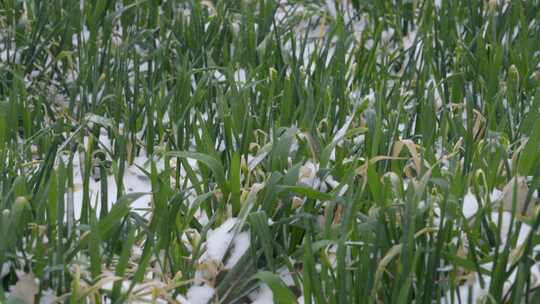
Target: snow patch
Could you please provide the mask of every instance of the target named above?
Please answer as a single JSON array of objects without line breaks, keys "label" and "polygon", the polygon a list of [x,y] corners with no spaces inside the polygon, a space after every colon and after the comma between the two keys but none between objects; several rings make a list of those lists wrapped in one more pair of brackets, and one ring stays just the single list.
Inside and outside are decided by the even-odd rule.
[{"label": "snow patch", "polygon": [[185,304],[206,304],[210,301],[213,296],[215,292],[215,290],[211,287],[205,284],[206,285],[198,286],[194,286],[190,287],[187,293],[187,303]]},{"label": "snow patch", "polygon": [[257,292],[253,293],[249,296],[252,301],[252,304],[272,304],[274,303],[272,290],[265,284],[261,284]]},{"label": "snow patch", "polygon": [[212,231],[209,231],[207,235],[206,250],[202,258],[204,260],[209,260],[222,261],[231,242],[233,238],[233,234],[232,231],[236,223],[236,219],[232,218],[226,221],[219,227]]},{"label": "snow patch", "polygon": [[250,234],[247,232],[240,232],[235,238],[233,243],[232,252],[225,266],[225,267],[229,269],[233,267],[241,258],[248,249],[250,245]]},{"label": "snow patch", "polygon": [[464,197],[462,210],[465,217],[466,218],[470,218],[474,216],[477,213],[478,209],[478,203],[475,196],[469,191]]}]

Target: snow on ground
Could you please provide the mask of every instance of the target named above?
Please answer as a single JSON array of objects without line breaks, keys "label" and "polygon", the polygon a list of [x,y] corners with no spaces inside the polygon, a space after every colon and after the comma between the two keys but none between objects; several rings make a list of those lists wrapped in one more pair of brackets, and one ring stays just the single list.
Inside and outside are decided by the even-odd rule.
[{"label": "snow on ground", "polygon": [[249,297],[252,302],[252,304],[270,304],[274,303],[273,300],[273,294],[271,289],[265,284],[261,284],[256,292],[252,293]]},{"label": "snow on ground", "polygon": [[[220,263],[227,269],[233,268],[250,246],[250,237],[249,232],[245,231],[236,233],[236,229],[239,222],[236,218],[230,218],[217,228],[208,232],[206,242],[206,250],[198,261],[201,263],[215,262]],[[225,258],[228,252],[230,253],[225,260]]]},{"label": "snow on ground", "polygon": [[215,290],[211,287],[207,285],[197,286],[199,285],[195,285],[191,287],[190,288],[187,293],[187,299],[186,304],[207,304],[210,300],[214,294]]},{"label": "snow on ground", "polygon": [[221,270],[230,269],[238,262],[250,246],[250,237],[249,232],[239,230],[240,221],[235,218],[230,218],[218,227],[207,232],[206,242],[203,245],[204,251],[198,261],[198,269],[195,275],[195,284],[189,288],[187,295],[187,302],[191,304],[206,303],[213,295],[215,291],[212,286],[217,276]]},{"label": "snow on ground", "polygon": [[[125,171],[123,181],[124,190],[126,194],[138,192],[151,193],[152,189],[150,179],[135,166],[129,166]],[[78,219],[81,213],[83,201],[83,179],[79,166],[74,166],[74,171],[73,207],[75,218]],[[89,185],[90,197],[90,203],[95,208],[96,214],[99,214],[101,207],[101,197],[100,193],[101,181],[95,179],[90,177]],[[117,200],[116,194],[117,192],[117,184],[114,176],[109,175],[107,178],[108,196],[108,200],[107,205],[109,210]],[[143,196],[132,203],[132,209],[137,212],[143,215],[149,210],[151,198],[150,196]]]},{"label": "snow on ground", "polygon": [[474,195],[469,191],[464,197],[462,210],[463,214],[466,218],[470,218],[476,214],[478,210],[478,203]]},{"label": "snow on ground", "polygon": [[207,235],[206,250],[200,260],[209,260],[222,261],[231,242],[233,238],[232,231],[236,223],[236,219],[232,218],[229,219],[219,227],[212,231],[209,231]]},{"label": "snow on ground", "polygon": [[248,249],[250,244],[250,236],[248,232],[241,232],[236,236],[234,240],[232,252],[230,256],[225,265],[225,268],[229,269],[235,266],[240,259]]},{"label": "snow on ground", "polygon": [[[247,250],[250,243],[249,232],[243,231],[237,232],[235,228],[238,223],[237,219],[232,218],[224,222],[221,226],[208,232],[205,245],[206,249],[198,262],[204,264],[208,263],[229,269],[233,267]],[[149,171],[150,158],[143,153],[135,158],[133,165],[127,166],[122,180],[125,193],[144,192],[149,194],[152,190],[150,180],[141,168]],[[492,211],[490,218],[493,223],[498,223],[500,218],[501,242],[506,243],[512,220],[511,214],[508,210],[508,201],[511,196],[511,188],[507,185],[503,191],[494,189],[490,196],[491,202],[499,201],[506,202],[505,209],[502,213]],[[299,183],[303,185],[324,191],[327,183],[333,189],[340,184],[330,176],[323,181],[317,174],[319,170],[319,165],[312,162],[306,162],[300,169]],[[79,154],[75,154],[74,165],[74,187],[72,196],[67,195],[72,201],[75,218],[79,218],[81,212],[83,199],[82,174],[80,166]],[[189,289],[185,298],[181,298],[180,303],[208,303],[215,291],[208,283],[203,280]],[[480,206],[475,195],[470,190],[463,198],[462,212],[466,219],[471,220],[478,213]],[[479,279],[475,273],[467,284],[460,287],[461,299],[467,299],[470,286],[476,300],[486,295],[486,287],[479,286]],[[89,182],[90,196],[90,202],[98,214],[101,208],[100,197],[101,182],[91,177]],[[272,291],[267,285],[262,284],[256,293],[250,296],[254,303],[273,303]],[[146,215],[151,208],[151,196],[147,195],[140,198],[133,202],[132,209],[142,215]],[[108,195],[107,206],[109,210],[117,200],[117,185],[115,177],[110,175],[107,179]],[[407,49],[415,47],[415,56],[421,50],[419,42],[415,46],[416,32],[414,29],[403,37],[402,45]],[[343,15],[345,23],[353,22],[352,26],[360,34],[366,26],[364,20],[353,20],[349,13]],[[532,229],[526,224],[522,224],[516,246],[522,245]],[[3,49],[0,53],[0,61],[19,61],[19,52],[6,53]],[[73,36],[73,44],[89,40],[89,32],[84,26],[82,32]],[[335,1],[325,0],[325,7],[331,18],[337,18]],[[236,82],[241,83],[245,82],[248,77],[245,70],[239,69],[233,75]],[[105,149],[111,149],[112,143],[106,133],[101,133],[98,139]],[[293,284],[291,274],[281,268],[280,275],[285,284],[289,286]],[[310,37],[322,36],[325,32],[324,26],[320,26],[312,30]],[[393,37],[395,30],[390,28],[383,31],[383,41],[387,41]],[[309,50],[315,50],[315,43],[309,43],[306,47],[305,61],[308,61],[311,55]],[[9,265],[3,263],[0,273],[0,278],[9,271]],[[359,135],[352,140],[356,145],[364,142],[364,135]],[[165,166],[163,159],[157,159],[156,163],[159,171],[163,170]],[[540,282],[540,273],[537,264],[532,271],[536,279]],[[440,101],[439,92],[433,81],[435,100]],[[278,19],[284,16],[284,9],[280,8],[276,13]],[[339,1],[349,12],[350,1]],[[216,70],[216,77],[220,80],[226,80],[224,75]],[[148,68],[148,62],[142,62],[139,68],[144,71]],[[521,195],[525,192],[521,188],[517,200],[519,205],[523,200]],[[489,263],[482,266],[487,269],[493,266]],[[485,276],[486,285],[489,286],[489,276]],[[196,166],[196,162],[189,160],[189,165]],[[75,70],[71,73],[77,77],[79,71]],[[216,147],[220,151],[226,147],[220,145]],[[435,206],[435,214],[440,214],[440,210]],[[518,180],[518,186],[522,188],[522,180]],[[303,304],[303,297],[299,297],[298,302]],[[436,7],[440,7],[440,1],[436,1]],[[514,279],[516,273],[513,273],[510,280]],[[406,126],[402,125],[400,131]]]},{"label": "snow on ground", "polygon": [[[514,189],[508,185],[513,184],[513,180],[507,184],[503,192],[495,188],[490,195],[490,200],[496,209],[500,211],[499,206],[503,208],[501,212],[495,211],[490,213],[488,220],[495,225],[494,227],[500,231],[500,244],[497,250],[502,251],[508,241],[508,237],[510,234],[514,235],[519,225],[519,231],[513,253],[524,245],[532,230],[528,224],[524,223],[518,224],[518,220],[512,216],[508,201],[510,194]],[[478,273],[474,272],[469,274],[465,284],[459,286],[458,291],[454,293],[448,292],[443,299],[443,303],[455,303],[459,299],[462,303],[466,303],[470,296],[475,304],[487,299],[491,278],[489,275],[483,275],[484,284],[482,286]],[[463,200],[462,212],[466,219],[471,220],[477,213],[479,209],[479,204],[474,194],[470,190],[465,196]],[[540,282],[540,265],[535,264],[531,269],[532,282],[536,282],[534,286],[538,286]],[[504,293],[508,292],[516,278],[517,272],[517,267],[511,274],[504,284]],[[525,198],[523,194],[524,190],[522,184],[517,186],[521,193],[517,197],[517,203],[518,207],[523,207]],[[489,271],[493,270],[493,263],[489,262],[481,265],[481,267]],[[533,249],[534,252],[540,252],[540,245],[536,245]],[[463,240],[465,246],[468,246],[467,238]],[[508,264],[508,269],[512,264]],[[436,213],[440,212],[439,209]]]},{"label": "snow on ground", "polygon": [[[488,300],[488,296],[491,279],[490,275],[483,275],[484,284],[482,285],[479,277],[477,273],[471,273],[468,278],[466,284],[459,287],[457,292],[453,293],[449,292],[442,298],[442,303],[467,303],[469,298],[473,299],[473,303],[483,303]],[[518,268],[516,268],[504,283],[503,288],[503,293],[507,293],[516,279]],[[540,280],[540,268],[538,264],[536,264],[531,269],[532,282],[536,282],[535,285],[530,288],[535,288]],[[484,269],[491,271],[493,270],[493,263],[486,263],[480,266]]]},{"label": "snow on ground", "polygon": [[9,261],[4,263],[3,263],[0,268],[0,279],[1,279],[5,276],[10,272],[11,263]]},{"label": "snow on ground", "polygon": [[[152,190],[150,179],[145,172],[149,172],[152,160],[142,152],[139,156],[135,157],[132,165],[126,165],[122,182],[123,184],[124,194],[137,193],[135,192],[151,194]],[[74,185],[73,192],[73,207],[75,219],[79,218],[81,213],[83,200],[83,173],[81,169],[82,163],[78,153],[75,153],[73,159],[73,181]],[[98,215],[101,209],[101,181],[91,175],[89,182],[89,189],[90,203]],[[118,199],[116,196],[118,188],[116,178],[112,175],[107,175],[107,207],[109,210]],[[132,210],[144,216],[151,208],[151,196],[147,195],[137,199],[131,204]],[[155,158],[156,167],[158,172],[163,172],[165,168],[165,163],[163,158]],[[104,138],[102,133],[100,136],[100,143],[106,148],[110,149],[112,145],[109,139]],[[192,159],[188,159],[188,164],[195,169],[197,168],[197,162]],[[185,177],[186,175],[185,170],[181,168],[180,176]],[[62,160],[67,163],[68,157],[64,155]],[[175,160],[171,159],[171,165],[176,166]],[[68,193],[65,198],[68,203],[70,194]]]}]

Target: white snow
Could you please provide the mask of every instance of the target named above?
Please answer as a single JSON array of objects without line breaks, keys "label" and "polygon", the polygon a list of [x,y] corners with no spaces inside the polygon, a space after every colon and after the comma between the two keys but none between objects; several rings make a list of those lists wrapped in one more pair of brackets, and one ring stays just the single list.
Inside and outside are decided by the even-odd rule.
[{"label": "white snow", "polygon": [[416,30],[413,30],[403,37],[403,41],[404,49],[406,49],[406,50],[413,46],[417,34]]},{"label": "white snow", "polygon": [[[150,193],[152,190],[151,184],[149,179],[139,174],[134,173],[137,168],[132,166],[132,167],[126,169],[123,180],[124,189],[126,194],[137,192],[141,192]],[[83,186],[82,176],[79,174],[74,176],[73,203],[75,218],[79,218],[82,210],[83,196]],[[99,214],[101,207],[101,197],[100,192],[101,182],[90,178],[89,184],[90,200],[91,205],[95,208],[96,214]],[[114,176],[107,176],[108,198],[107,206],[109,210],[116,201],[117,186],[116,181]],[[144,196],[132,202],[131,206],[134,211],[138,212],[143,216],[150,207],[150,196]]]},{"label": "white snow", "polygon": [[57,303],[57,298],[53,290],[49,288],[50,289],[44,290],[43,289],[42,293],[39,304],[50,304]]},{"label": "white snow", "polygon": [[272,290],[265,284],[261,284],[256,292],[251,294],[249,296],[252,301],[252,304],[272,304],[274,303]]},{"label": "white snow", "polygon": [[236,223],[236,219],[230,218],[219,227],[214,230],[208,232],[207,236],[206,247],[206,251],[201,259],[206,260],[210,259],[217,261],[222,261],[231,242],[233,238],[233,234],[232,231]]},{"label": "white snow", "polygon": [[187,302],[190,304],[207,304],[210,300],[214,294],[215,290],[211,287],[205,284],[201,286],[199,286],[195,285],[189,288],[189,289],[187,293]]},{"label": "white snow", "polygon": [[470,218],[474,216],[478,210],[478,203],[475,196],[469,191],[464,197],[462,210],[465,217],[466,218]]},{"label": "white snow", "polygon": [[[512,213],[505,211],[501,212],[503,213],[493,212],[491,214],[491,221],[497,225],[499,221],[499,214],[501,214],[501,219],[500,236],[502,244],[506,244],[509,236],[509,232],[515,235],[515,229],[517,228],[516,223],[517,225],[517,220],[512,218]],[[526,240],[531,230],[530,226],[522,222],[518,236],[518,240],[517,241],[516,246],[521,246]],[[513,227],[511,226],[512,219],[514,220]],[[512,228],[512,231],[509,230]]]},{"label": "white snow", "polygon": [[227,261],[225,265],[225,267],[229,269],[233,267],[240,259],[248,249],[250,245],[250,234],[247,232],[240,232],[234,239],[232,250],[231,254]]},{"label": "white snow", "polygon": [[318,171],[318,164],[316,164],[311,161],[307,161],[304,165],[300,167],[299,174],[299,183],[313,188],[314,189],[318,189],[318,188],[320,184],[320,180],[316,175]]},{"label": "white snow", "polygon": [[292,276],[287,267],[282,267],[278,269],[277,272],[280,278],[286,286],[292,286],[294,285],[294,281]]},{"label": "white snow", "polygon": [[[151,169],[151,163],[152,159],[142,152],[140,155],[134,158],[133,166],[126,165],[122,182],[125,195],[126,194],[138,192],[148,193],[152,192],[151,182],[149,178],[143,170],[149,172]],[[69,202],[69,196],[73,194],[73,206],[75,219],[79,218],[82,210],[83,194],[83,173],[81,168],[82,164],[79,153],[75,153],[73,160],[73,172],[74,186],[73,193],[66,193],[66,202]],[[90,203],[98,215],[101,209],[101,181],[94,178],[99,178],[99,174],[90,177],[89,184]],[[117,187],[116,178],[112,175],[107,175],[107,186],[108,200],[107,204],[109,211],[113,204],[117,202]],[[147,195],[137,199],[131,204],[131,208],[141,215],[145,215],[151,207],[151,196]],[[112,147],[111,141],[107,139],[106,134],[100,134],[99,140],[102,146],[108,149]],[[165,168],[165,162],[163,158],[154,158],[158,172],[162,172]],[[197,162],[191,158],[187,160],[189,166],[196,170],[197,168]],[[173,157],[170,162],[171,167],[177,166],[176,161]],[[186,172],[182,166],[180,175],[186,177]],[[67,164],[68,157],[63,154],[62,159]]]},{"label": "white snow", "polygon": [[247,79],[246,73],[245,69],[238,69],[238,70],[234,72],[234,76],[235,82],[240,83],[245,83]]},{"label": "white snow", "polygon": [[495,188],[490,195],[490,200],[492,203],[500,199],[502,195],[502,191],[499,190]]},{"label": "white snow", "polygon": [[[459,286],[459,297],[457,292],[454,293],[448,292],[442,300],[442,303],[457,303],[458,299],[463,303],[467,303],[469,296],[469,289],[471,292],[471,298],[473,299],[473,303],[483,303],[488,297],[491,278],[489,275],[483,275],[484,283],[484,287],[481,286],[479,277],[477,273],[471,273],[466,284]],[[531,268],[532,284],[531,288],[537,287],[540,279],[540,272],[539,265],[536,264]],[[517,267],[503,284],[503,293],[508,292],[515,280],[517,275]],[[479,266],[487,270],[492,270],[494,263],[490,262]],[[452,295],[454,298],[454,302],[452,302]]]},{"label": "white snow", "polygon": [[[206,250],[198,261],[202,263],[211,261],[221,263],[223,263],[227,269],[233,268],[250,246],[250,236],[248,231],[240,232],[235,236],[235,227],[237,223],[237,218],[230,218],[217,228],[208,232],[207,235],[206,246]],[[230,248],[230,254],[226,261],[224,261],[224,257],[225,257],[229,248]]]},{"label": "white snow", "polygon": [[[473,217],[477,213],[479,208],[479,204],[477,200],[475,195],[469,190],[465,196],[463,202],[462,211],[465,218],[469,219]],[[495,188],[490,194],[490,200],[492,204],[497,201],[502,197],[503,192]]]},{"label": "white snow", "polygon": [[0,279],[1,279],[9,273],[11,265],[10,261],[3,263],[0,268]]},{"label": "white snow", "polygon": [[[479,277],[477,273],[470,273],[467,283],[459,287],[459,297],[463,303],[465,303],[469,296],[469,289],[472,293],[473,303],[477,303],[488,297],[489,288],[491,277],[488,275],[483,275],[485,283],[483,289],[480,283]],[[517,222],[514,218],[513,226],[511,226],[512,218],[512,213],[505,211],[501,213],[497,212],[492,212],[490,215],[490,219],[497,227],[499,224],[499,216],[501,217],[500,226],[500,237],[501,243],[498,250],[502,250],[508,240],[509,234],[510,231],[514,236]],[[515,249],[525,244],[528,236],[531,232],[531,227],[523,222],[518,233],[518,237]],[[531,269],[532,282],[533,286],[532,287],[538,286],[540,282],[540,272],[539,265],[535,264]],[[517,272],[517,267],[511,274],[504,284],[504,292],[507,292],[512,285],[516,278]],[[452,303],[451,294],[449,291],[443,299],[443,303]],[[490,262],[481,265],[481,267],[488,270],[492,270],[494,264]],[[457,292],[452,295],[457,299],[458,298],[458,294]],[[540,248],[538,245],[532,250],[535,251]],[[510,267],[510,262],[507,267]]]}]

